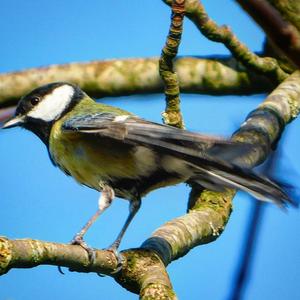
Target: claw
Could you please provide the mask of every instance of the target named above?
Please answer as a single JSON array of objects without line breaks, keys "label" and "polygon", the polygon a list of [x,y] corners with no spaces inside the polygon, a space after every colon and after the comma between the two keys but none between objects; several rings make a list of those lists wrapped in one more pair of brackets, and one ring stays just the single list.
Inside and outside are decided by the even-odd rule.
[{"label": "claw", "polygon": [[66,274],[62,271],[62,267],[61,266],[57,266],[57,268],[60,274],[64,275]]},{"label": "claw", "polygon": [[[83,239],[82,236],[81,236],[77,234],[72,240],[69,244],[72,245],[78,245],[82,247],[88,253],[89,265],[89,266],[93,265],[96,259],[96,253],[95,249],[91,248]],[[62,275],[66,275],[65,274],[62,270],[62,268],[61,266],[57,266],[58,270]],[[71,272],[75,271],[73,269],[69,268],[69,271]]]},{"label": "claw", "polygon": [[88,257],[90,262],[90,265],[93,265],[96,259],[96,253],[95,249],[91,248],[83,239],[82,236],[79,235],[75,235],[75,236],[70,243],[72,245],[78,245],[82,247],[88,253]]}]

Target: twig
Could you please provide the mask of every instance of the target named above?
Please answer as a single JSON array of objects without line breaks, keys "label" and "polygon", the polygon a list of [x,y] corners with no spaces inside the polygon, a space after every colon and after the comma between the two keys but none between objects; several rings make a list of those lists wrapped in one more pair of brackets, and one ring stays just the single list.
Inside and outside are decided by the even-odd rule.
[{"label": "twig", "polygon": [[182,128],[184,127],[181,111],[180,113],[180,92],[178,78],[176,72],[174,71],[173,60],[176,57],[181,39],[183,23],[184,14],[184,10],[185,0],[172,0],[172,11],[170,29],[168,34],[166,43],[162,51],[161,56],[159,62],[159,72],[162,79],[165,85],[166,107],[165,111],[163,114],[164,123],[177,127]]},{"label": "twig", "polygon": [[[279,83],[286,79],[288,75],[280,67],[276,59],[268,57],[262,58],[252,52],[242,43],[238,39],[232,32],[229,27],[225,25],[220,27],[211,19],[209,17],[200,1],[196,0],[186,0],[186,16],[191,19],[204,36],[213,41],[223,43],[237,60],[239,60],[246,67],[260,74],[264,74],[276,82]],[[166,4],[170,5],[171,0],[163,0]]]}]

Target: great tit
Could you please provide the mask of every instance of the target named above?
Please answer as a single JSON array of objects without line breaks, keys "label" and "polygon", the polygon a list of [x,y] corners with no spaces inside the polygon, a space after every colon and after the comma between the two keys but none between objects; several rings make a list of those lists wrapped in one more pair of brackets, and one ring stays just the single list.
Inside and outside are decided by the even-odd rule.
[{"label": "great tit", "polygon": [[130,212],[122,229],[110,249],[116,251],[129,224],[139,209],[141,202],[141,198],[151,191],[159,188],[184,182],[192,185],[219,191],[226,187],[241,189],[251,194],[257,199],[274,202],[281,205],[291,201],[287,194],[275,183],[263,177],[257,175],[248,169],[240,167],[225,159],[230,152],[231,157],[237,156],[245,149],[243,144],[206,136],[173,127],[144,120],[122,109],[96,102],[87,95],[77,86],[64,82],[55,82],[40,87],[32,91],[21,99],[16,109],[15,116],[4,124],[3,128],[21,126],[35,133],[44,143],[48,150],[51,161],[65,173],[71,176],[80,183],[101,192],[99,200],[99,207],[96,213],[73,239],[73,244],[79,244],[87,248],[84,242],[83,237],[87,230],[97,218],[111,203],[115,195],[129,201]]}]

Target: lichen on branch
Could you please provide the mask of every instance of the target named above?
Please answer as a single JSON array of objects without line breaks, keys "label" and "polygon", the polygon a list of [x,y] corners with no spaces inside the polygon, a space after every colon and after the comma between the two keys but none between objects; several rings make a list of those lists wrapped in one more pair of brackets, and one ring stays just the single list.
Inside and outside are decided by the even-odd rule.
[{"label": "lichen on branch", "polygon": [[[0,74],[0,108],[15,105],[20,97],[37,87],[55,81],[67,81],[78,85],[87,93],[92,97],[99,98],[108,96],[113,97],[122,95],[145,94],[162,92],[164,87],[158,71],[158,58],[142,58],[140,59],[126,59],[95,61],[83,63],[74,63],[59,65],[51,65],[46,67],[34,68],[22,71]],[[181,91],[185,93],[195,93],[220,95],[231,94],[237,94],[244,95],[269,92],[273,87],[266,78],[245,70],[236,60],[230,57],[212,57],[208,58],[182,57],[174,60],[174,68],[178,76]]]},{"label": "lichen on branch", "polygon": [[[201,32],[204,36],[213,41],[223,43],[236,59],[240,61],[246,67],[260,74],[263,74],[278,84],[289,76],[280,67],[275,58],[267,57],[261,57],[252,52],[247,46],[240,42],[227,25],[223,26],[218,26],[208,15],[204,7],[199,0],[186,0],[186,16],[191,19],[191,20]],[[166,4],[170,5],[172,0],[163,0]]]},{"label": "lichen on branch", "polygon": [[181,112],[180,111],[180,92],[178,78],[177,74],[174,70],[173,61],[177,54],[181,39],[185,6],[185,0],[173,0],[171,8],[172,8],[171,22],[169,31],[166,43],[162,50],[161,56],[159,62],[159,72],[165,86],[166,108],[164,113],[162,114],[163,116],[164,123],[170,125],[181,128],[184,128],[184,125]]}]

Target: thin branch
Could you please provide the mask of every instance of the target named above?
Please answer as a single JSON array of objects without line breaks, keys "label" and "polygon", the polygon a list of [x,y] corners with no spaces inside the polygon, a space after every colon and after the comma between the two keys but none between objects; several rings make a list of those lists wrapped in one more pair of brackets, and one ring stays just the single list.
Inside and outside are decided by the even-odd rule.
[{"label": "thin branch", "polygon": [[[200,1],[196,0],[186,0],[186,16],[191,19],[191,20],[201,32],[204,36],[213,41],[223,43],[236,59],[240,61],[246,67],[260,74],[264,74],[278,84],[287,78],[288,74],[282,70],[276,60],[276,59],[268,57],[262,58],[252,52],[247,46],[240,42],[236,36],[232,32],[228,26],[219,26],[211,19],[209,17]],[[172,0],[163,0],[166,4],[170,5]]]},{"label": "thin branch", "polygon": [[185,0],[172,0],[172,9],[171,22],[169,32],[167,38],[166,44],[162,50],[161,56],[159,62],[159,72],[165,86],[166,106],[165,112],[163,114],[164,123],[180,128],[184,128],[184,125],[180,108],[180,92],[178,78],[177,74],[174,70],[173,61],[177,54],[181,39],[183,23],[184,14],[184,10]]},{"label": "thin branch", "polygon": [[87,253],[81,246],[75,245],[55,243],[29,239],[23,239],[9,240],[4,237],[0,237],[0,275],[6,274],[11,268],[28,268],[40,265],[57,265],[70,268],[79,272],[92,272],[110,275],[117,269],[117,261],[115,256],[111,251],[97,250],[96,252],[96,256],[94,264],[91,267]]},{"label": "thin branch", "polygon": [[[108,96],[113,96],[156,93],[163,91],[163,83],[159,75],[158,66],[158,58],[146,58],[144,59],[128,59],[118,60],[96,61],[84,63],[73,63],[61,65],[53,65],[46,67],[29,69],[22,71],[0,74],[0,108],[15,105],[20,97],[37,87],[55,81],[67,81],[78,85],[91,96],[97,98]],[[174,61],[175,70],[178,75],[181,92],[190,93],[212,94],[216,95],[237,94],[245,95],[259,93],[265,93],[271,91],[275,86],[271,84],[266,78],[247,71],[233,59],[229,57],[220,58],[222,57],[205,59],[192,57],[178,58]]]},{"label": "thin branch", "polygon": [[262,28],[275,45],[300,69],[300,34],[298,30],[290,23],[284,20],[280,13],[270,4],[264,0],[247,0],[249,1],[236,0]]}]

